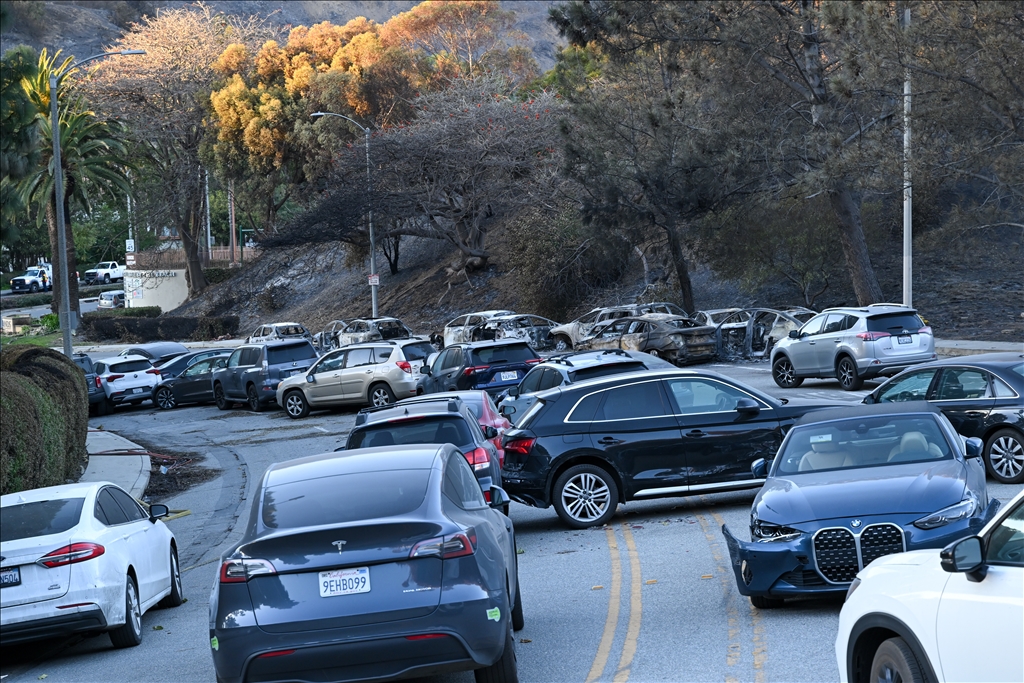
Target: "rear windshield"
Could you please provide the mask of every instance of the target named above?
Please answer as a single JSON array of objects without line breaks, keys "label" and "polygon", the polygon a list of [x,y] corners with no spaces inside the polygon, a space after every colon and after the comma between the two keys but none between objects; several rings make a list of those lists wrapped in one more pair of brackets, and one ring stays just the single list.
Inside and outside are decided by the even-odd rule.
[{"label": "rear windshield", "polygon": [[85,498],[70,498],[26,503],[4,507],[0,516],[0,543],[38,536],[43,536],[65,532],[78,524]]},{"label": "rear windshield", "polygon": [[280,336],[302,336],[307,332],[301,326],[295,325],[290,325],[288,326],[278,326],[276,329]]},{"label": "rear windshield", "polygon": [[670,320],[664,321],[660,321],[661,324],[671,328],[684,329],[692,328],[702,326],[697,322],[687,318],[683,318],[681,319]]},{"label": "rear windshield", "polygon": [[112,300],[122,295],[117,292],[105,292],[101,294],[101,298],[108,300]]},{"label": "rear windshield", "polygon": [[152,368],[152,364],[148,361],[144,360],[137,360],[133,361],[130,361],[112,364],[110,367],[110,371],[116,373],[139,372],[143,372]]},{"label": "rear windshield", "polygon": [[578,382],[626,372],[637,371],[646,369],[642,362],[623,362],[584,368],[568,374],[572,382]]},{"label": "rear windshield", "polygon": [[524,343],[472,349],[473,365],[493,365],[505,363],[520,363],[539,357],[528,345]]},{"label": "rear windshield", "polygon": [[473,437],[464,419],[460,417],[435,416],[406,418],[396,422],[383,422],[367,426],[351,433],[347,446],[348,449],[380,447],[395,445],[422,444],[439,444],[450,443],[462,449],[474,445]]},{"label": "rear windshield", "polygon": [[867,319],[868,330],[875,332],[887,332],[891,334],[896,334],[905,330],[915,333],[925,325],[917,314],[898,313],[890,314],[875,316]]},{"label": "rear windshield", "polygon": [[425,361],[428,356],[437,350],[428,342],[422,342],[420,343],[411,344],[401,347],[407,361]]},{"label": "rear windshield", "polygon": [[388,322],[382,322],[378,324],[378,330],[383,339],[391,339],[408,336],[408,333],[403,324],[396,321],[392,321]]},{"label": "rear windshield", "polygon": [[314,360],[318,357],[314,348],[310,343],[305,342],[300,344],[294,344],[283,346],[275,346],[268,349],[268,364],[273,365],[298,361],[309,360]]},{"label": "rear windshield", "polygon": [[261,516],[265,526],[274,529],[282,529],[347,523],[360,520],[382,518],[407,514],[420,506],[425,497],[430,469],[398,470],[347,474],[300,481],[268,488],[264,494]]},{"label": "rear windshield", "polygon": [[1019,364],[1015,365],[1009,367],[1009,370],[1021,377],[1024,378],[1024,363]]}]

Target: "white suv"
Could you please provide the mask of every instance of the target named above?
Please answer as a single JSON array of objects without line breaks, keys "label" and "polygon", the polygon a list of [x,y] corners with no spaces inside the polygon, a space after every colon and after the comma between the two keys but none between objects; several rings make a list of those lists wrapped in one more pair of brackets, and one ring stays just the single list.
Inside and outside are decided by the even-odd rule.
[{"label": "white suv", "polygon": [[94,371],[97,376],[96,382],[104,391],[106,398],[98,407],[101,412],[105,412],[119,405],[128,404],[137,405],[152,398],[152,390],[161,380],[160,369],[154,368],[149,359],[138,355],[131,355],[101,359],[94,364]]},{"label": "white suv", "polygon": [[842,683],[889,681],[1024,682],[1024,657],[1020,648],[1024,640],[1024,491],[1020,492],[978,535],[959,539],[941,551],[925,550],[882,556],[860,572],[852,584],[840,614],[836,648],[837,662]]}]

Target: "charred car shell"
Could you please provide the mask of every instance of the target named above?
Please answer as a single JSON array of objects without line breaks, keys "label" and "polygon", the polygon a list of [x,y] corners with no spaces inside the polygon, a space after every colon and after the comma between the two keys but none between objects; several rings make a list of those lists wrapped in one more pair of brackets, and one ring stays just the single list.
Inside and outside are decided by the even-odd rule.
[{"label": "charred car shell", "polygon": [[575,347],[579,350],[592,350],[616,348],[647,353],[678,365],[698,363],[714,359],[716,352],[714,329],[687,317],[661,314],[649,314],[610,321],[594,328],[592,336],[580,341]]},{"label": "charred car shell", "polygon": [[719,319],[714,332],[717,354],[720,359],[749,358],[768,358],[775,343],[787,336],[791,330],[797,329],[817,313],[813,310],[801,307],[795,307],[782,310],[767,308],[728,309],[721,311],[712,311],[702,312],[705,320]]},{"label": "charred car shell", "polygon": [[598,308],[593,309],[583,316],[571,322],[559,325],[551,329],[550,333],[555,350],[562,352],[573,349],[577,343],[593,334],[593,328],[603,322],[648,314],[662,314],[682,316],[687,316],[686,312],[677,305],[670,302],[653,302],[645,304],[635,304]]},{"label": "charred car shell", "polygon": [[549,347],[554,343],[550,333],[553,328],[559,326],[556,322],[540,316],[523,314],[524,315],[504,315],[492,317],[472,330],[471,337],[472,341],[515,339],[526,341],[532,348],[537,349]]},{"label": "charred car shell", "polygon": [[413,331],[398,319],[391,317],[383,317],[381,318],[361,319],[353,320],[336,335],[338,347],[354,344],[376,341],[415,337]]}]

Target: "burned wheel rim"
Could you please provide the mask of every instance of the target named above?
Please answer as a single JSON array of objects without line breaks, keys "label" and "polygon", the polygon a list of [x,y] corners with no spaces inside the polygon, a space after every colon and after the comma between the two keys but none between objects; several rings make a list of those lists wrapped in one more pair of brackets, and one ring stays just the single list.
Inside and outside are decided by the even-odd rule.
[{"label": "burned wheel rim", "polygon": [[563,352],[569,349],[569,343],[564,337],[560,337],[556,339],[554,346],[554,350],[561,352]]},{"label": "burned wheel rim", "polygon": [[156,398],[157,405],[162,409],[166,410],[173,409],[176,405],[176,401],[172,391],[167,388],[162,388],[157,391]]},{"label": "burned wheel rim", "polygon": [[566,482],[560,493],[562,505],[568,515],[575,520],[584,524],[589,524],[595,522],[605,514],[611,504],[611,492],[609,487],[603,479],[593,473],[583,472],[573,477]]},{"label": "burned wheel rim", "polygon": [[298,417],[302,417],[305,409],[305,402],[303,397],[297,393],[291,393],[285,400],[285,408],[290,417],[296,418]]},{"label": "burned wheel rim", "polygon": [[783,387],[789,387],[793,385],[795,381],[795,372],[793,367],[789,360],[785,358],[781,358],[773,365],[773,372],[774,378],[777,384]]},{"label": "burned wheel rim", "polygon": [[1015,438],[1012,434],[1000,434],[992,441],[989,451],[989,458],[992,469],[999,477],[1005,480],[1012,480],[1018,478],[1024,470],[1024,446],[1019,439]]},{"label": "burned wheel rim", "polygon": [[657,358],[661,357],[661,353],[656,349],[653,349],[653,348],[646,351],[648,354],[656,358]]}]

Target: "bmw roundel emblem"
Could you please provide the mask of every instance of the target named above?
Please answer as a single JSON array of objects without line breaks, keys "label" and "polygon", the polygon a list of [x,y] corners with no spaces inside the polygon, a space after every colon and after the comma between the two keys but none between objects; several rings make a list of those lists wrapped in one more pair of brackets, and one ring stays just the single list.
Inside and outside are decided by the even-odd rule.
[{"label": "bmw roundel emblem", "polygon": [[859,528],[862,524],[862,521],[859,519],[853,519],[851,523],[851,527],[855,528]]}]

